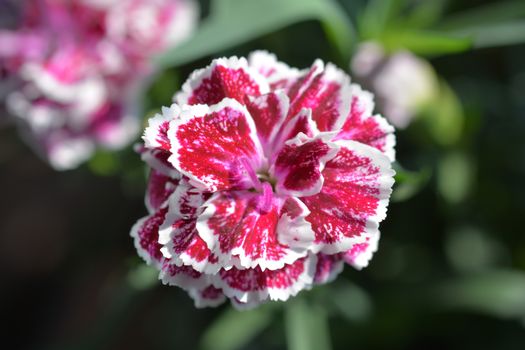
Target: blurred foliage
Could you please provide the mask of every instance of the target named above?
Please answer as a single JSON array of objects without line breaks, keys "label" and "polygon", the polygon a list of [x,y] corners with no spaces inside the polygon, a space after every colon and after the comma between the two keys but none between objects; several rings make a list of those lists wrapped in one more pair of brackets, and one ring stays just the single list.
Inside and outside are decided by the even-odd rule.
[{"label": "blurred foliage", "polygon": [[277,0],[221,0],[212,2],[211,12],[194,36],[184,45],[176,47],[168,51],[158,58],[158,64],[165,67],[185,63],[220,50],[227,49],[273,31],[294,23],[310,19],[316,19],[322,22],[327,34],[343,59],[348,59],[352,40],[352,28],[346,17],[342,15],[337,3],[330,0],[289,0],[285,1]]},{"label": "blurred foliage", "polygon": [[1,335],[10,348],[37,349],[286,349],[510,349],[522,349],[525,339],[525,245],[522,222],[525,211],[525,99],[525,1],[447,0],[217,0],[200,2],[206,14],[193,39],[157,58],[160,68],[145,97],[145,119],[167,104],[190,72],[207,64],[212,56],[243,55],[255,49],[267,49],[292,66],[305,67],[318,57],[335,62],[347,70],[352,51],[361,40],[376,40],[390,52],[405,48],[429,60],[439,78],[439,94],[423,107],[409,128],[397,131],[396,183],[387,219],[382,225],[380,247],[369,267],[359,272],[348,267],[335,282],[303,293],[289,302],[269,304],[252,311],[238,312],[227,306],[216,309],[197,310],[183,291],[158,285],[153,271],[137,258],[128,232],[134,221],[145,214],[143,198],[146,173],[138,155],[130,148],[117,152],[100,152],[85,166],[75,171],[55,174],[20,141],[13,126],[0,130],[0,181],[2,188],[0,235],[1,311],[8,324]]},{"label": "blurred foliage", "polygon": [[274,308],[270,303],[269,305],[264,305],[252,311],[240,313],[234,309],[230,309],[220,315],[206,331],[200,342],[202,350],[231,350],[240,349],[261,332],[264,328],[269,326],[273,317],[272,312]]}]

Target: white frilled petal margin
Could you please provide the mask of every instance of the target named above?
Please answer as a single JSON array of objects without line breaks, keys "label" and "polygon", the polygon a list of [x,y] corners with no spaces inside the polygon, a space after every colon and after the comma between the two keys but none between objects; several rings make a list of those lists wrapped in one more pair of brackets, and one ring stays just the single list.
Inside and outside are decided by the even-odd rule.
[{"label": "white frilled petal margin", "polygon": [[203,204],[205,200],[205,195],[189,184],[184,180],[174,193],[170,197],[168,203],[169,208],[165,220],[159,229],[159,242],[162,246],[161,251],[164,257],[171,259],[173,264],[190,266],[197,271],[208,274],[215,274],[222,268],[231,268],[231,265],[225,264],[219,265],[219,260],[213,256],[206,244],[199,236],[196,226],[197,219],[204,209]]},{"label": "white frilled petal margin", "polygon": [[[266,79],[254,69],[249,66],[247,60],[243,57],[239,58],[234,56],[229,58],[222,58],[214,59],[210,65],[202,69],[194,71],[182,86],[182,91],[176,94],[173,99],[176,103],[182,106],[186,104],[190,104],[193,97],[197,89],[201,88],[210,79],[212,79],[213,74],[222,68],[231,71],[241,71],[257,85],[258,89],[258,94],[266,94],[270,92],[270,88]],[[236,86],[232,88],[238,88],[233,96],[231,92],[224,91],[220,92],[223,94],[219,100],[226,97],[235,98],[235,94],[238,93],[242,94],[244,86]],[[220,101],[201,101],[200,103],[214,104]],[[223,86],[223,88],[229,88],[231,87]]]},{"label": "white frilled petal margin", "polygon": [[148,125],[145,129],[143,137],[145,148],[160,148],[169,151],[169,140],[167,137],[167,131],[171,121],[179,118],[181,111],[180,107],[176,104],[172,104],[169,108],[163,106],[160,114],[158,113],[153,117],[148,120]]},{"label": "white frilled petal margin", "polygon": [[164,205],[153,213],[138,220],[132,228],[130,234],[134,241],[134,244],[139,256],[149,265],[153,266],[160,270],[162,266],[164,259],[160,251],[161,246],[158,242],[158,229],[163,222],[167,211],[168,210],[167,205]]},{"label": "white frilled petal margin", "polygon": [[138,153],[139,152],[142,160],[149,166],[154,169],[167,176],[169,176],[174,179],[181,179],[181,174],[170,164],[168,160],[170,153],[161,149],[150,149],[142,147],[136,147]]},{"label": "white frilled petal margin", "polygon": [[177,286],[187,291],[194,289],[200,290],[205,288],[210,285],[210,275],[201,273],[188,266],[179,266],[171,263],[170,261],[166,260],[162,265],[160,270],[159,279],[166,285]]},{"label": "white frilled petal margin", "polygon": [[328,283],[332,281],[343,271],[344,267],[344,262],[342,259],[341,254],[326,255],[326,254],[319,253],[317,256],[317,260],[316,273],[314,279],[314,284],[324,284]]},{"label": "white frilled petal margin", "polygon": [[239,196],[235,198],[228,198],[217,192],[202,206],[206,209],[198,217],[196,226],[200,237],[205,241],[213,256],[218,257],[218,266],[223,266],[227,269],[234,267],[241,270],[258,268],[263,271],[270,270],[278,270],[289,264],[293,263],[307,254],[307,248],[306,241],[313,241],[313,232],[302,232],[302,237],[298,234],[293,236],[299,240],[294,246],[283,244],[279,239],[279,230],[288,225],[292,228],[299,227],[304,219],[300,213],[288,220],[281,220],[288,215],[282,215],[281,204],[274,203],[270,212],[265,214],[258,214],[250,204],[257,195],[246,192],[246,198]]},{"label": "white frilled petal margin", "polygon": [[[232,185],[230,181],[232,175],[228,173],[228,178],[213,173],[213,169],[217,168],[224,172],[235,171],[240,178],[234,179],[240,181],[251,181],[246,173],[239,169],[239,158],[246,158],[254,169],[260,168],[263,160],[263,150],[257,134],[256,126],[245,106],[230,98],[224,98],[220,103],[211,106],[203,105],[183,106],[179,118],[171,121],[168,136],[171,143],[171,155],[168,160],[178,171],[189,178],[192,185],[203,190],[214,192],[220,189],[225,189]],[[231,153],[226,155],[223,148],[217,142],[219,141],[231,148],[233,146],[232,135],[238,136],[235,142],[242,143],[243,148],[236,148],[237,154]],[[193,162],[181,162],[182,154]],[[210,134],[210,130],[221,136],[214,139]],[[208,174],[199,174],[197,170],[204,172],[205,167]],[[249,130],[240,130],[241,123]],[[216,118],[203,121],[205,117],[211,118],[212,114]],[[232,111],[238,114],[236,120],[232,115]],[[242,151],[250,153],[244,155]],[[206,127],[211,128],[205,131]]]},{"label": "white frilled petal margin", "polygon": [[[355,159],[367,160],[365,165],[350,165],[348,173],[342,172],[338,173],[337,163],[341,156],[339,154],[328,163],[326,169],[330,168],[336,175],[332,174],[329,181],[325,179],[325,185],[319,195],[308,197],[302,199],[311,211],[312,215],[306,218],[312,225],[314,232],[319,231],[315,234],[325,238],[317,239],[312,249],[313,252],[321,252],[327,254],[334,254],[347,251],[357,244],[367,243],[373,237],[378,235],[379,229],[379,224],[386,216],[387,207],[392,189],[395,173],[387,156],[374,148],[354,141],[335,141],[341,148],[342,155],[348,154]],[[346,196],[343,198],[336,197],[338,192],[334,192],[337,188],[351,190],[350,185],[355,187],[357,193],[338,193]],[[360,211],[354,212],[357,199],[361,199],[361,205],[365,204],[369,213]],[[333,207],[323,201],[330,199],[340,204],[340,207]],[[352,228],[358,232],[344,232],[345,227]],[[345,200],[350,211],[344,212]],[[327,221],[315,222],[324,218]],[[333,222],[328,221],[331,216]],[[375,203],[372,207],[371,200]]]},{"label": "white frilled petal margin", "polygon": [[[377,196],[379,203],[374,215],[367,218],[370,221],[376,222],[378,224],[385,219],[394,181],[395,172],[392,168],[391,160],[387,156],[373,148],[358,142],[348,141],[335,141],[341,148],[351,149],[356,155],[370,158],[373,164],[378,168],[379,176],[376,180],[378,186],[379,192]],[[362,182],[358,182],[357,184],[366,185],[367,177],[361,177]]]},{"label": "white frilled petal margin", "polygon": [[222,289],[225,295],[235,301],[231,304],[241,309],[248,309],[269,300],[275,300],[286,301],[289,297],[297,295],[302,290],[311,288],[316,270],[317,257],[311,254],[306,257],[296,260],[293,264],[285,265],[281,270],[265,270],[255,269],[239,270],[234,268],[227,271],[222,271],[218,274],[212,276],[212,282],[215,287]]},{"label": "white frilled petal margin", "polygon": [[255,97],[248,96],[245,102],[248,110],[255,123],[257,129],[257,133],[264,150],[264,155],[269,159],[275,147],[275,140],[281,131],[284,122],[289,110],[289,101],[288,97],[283,90],[278,90],[267,94]]},{"label": "white frilled petal margin", "polygon": [[386,119],[379,115],[373,114],[374,106],[373,94],[363,89],[358,84],[351,84],[351,106],[350,111],[338,134],[335,139],[338,140],[354,140],[368,145],[378,149],[384,153],[392,162],[395,161],[395,147],[396,141],[394,133],[395,129]]},{"label": "white frilled petal margin", "polygon": [[[330,141],[333,137],[335,133],[320,133],[313,137],[309,137],[301,132],[297,136],[290,140],[286,141],[285,145],[280,151],[275,162],[270,169],[270,173],[277,179],[276,189],[276,193],[280,195],[295,197],[301,197],[314,195],[320,191],[323,185],[324,180],[322,173],[326,163],[336,156],[339,149],[338,145]],[[303,175],[311,175],[311,179],[306,179]],[[316,154],[317,150],[322,153]]]},{"label": "white frilled petal margin", "polygon": [[356,269],[360,270],[367,267],[372,258],[374,253],[377,251],[379,243],[380,236],[380,232],[376,232],[378,233],[370,236],[368,242],[355,246],[347,252],[343,254],[344,261],[345,261]]},{"label": "white frilled petal margin", "polygon": [[159,209],[166,201],[175,190],[179,183],[179,179],[175,179],[160,172],[159,172],[152,168],[150,171],[147,185],[146,189],[145,202],[146,207],[149,213],[153,213]]},{"label": "white frilled petal margin", "polygon": [[225,302],[226,301],[226,297],[221,289],[216,288],[211,284],[205,288],[199,289],[192,289],[188,291],[189,295],[194,301],[195,307],[199,308],[212,307],[216,307]]},{"label": "white frilled petal margin", "polygon": [[281,88],[287,90],[294,81],[301,75],[301,71],[298,69],[290,67],[286,64],[277,60],[277,57],[269,52],[260,50],[251,53],[248,58],[248,63],[253,69],[266,78],[272,89],[276,89]]},{"label": "white frilled petal margin", "polygon": [[303,202],[297,198],[290,197],[285,200],[281,217],[279,219],[277,226],[277,236],[280,243],[296,249],[309,249],[312,245],[315,238],[311,225],[305,218],[311,213]]},{"label": "white frilled petal margin", "polygon": [[[318,60],[308,69],[297,70],[277,61],[274,55],[258,51],[249,56],[249,60],[235,58],[214,60],[210,66],[193,74],[174,98],[177,103],[151,119],[144,135],[145,146],[140,154],[161,174],[148,192],[150,216],[141,220],[133,230],[139,254],[159,269],[163,283],[183,287],[194,300],[197,307],[215,306],[227,300],[237,309],[249,309],[271,300],[285,300],[302,290],[332,281],[343,270],[345,262],[358,269],[365,267],[377,249],[380,223],[384,218],[393,183],[394,131],[384,118],[373,114],[373,96],[349,81],[349,77],[334,66]],[[176,187],[167,200],[160,204],[172,187],[162,176],[172,177]]]}]

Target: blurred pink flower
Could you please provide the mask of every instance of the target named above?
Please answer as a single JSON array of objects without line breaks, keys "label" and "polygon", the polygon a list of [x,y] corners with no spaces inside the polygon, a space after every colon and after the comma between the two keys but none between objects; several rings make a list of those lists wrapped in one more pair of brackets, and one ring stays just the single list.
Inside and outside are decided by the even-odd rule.
[{"label": "blurred pink flower", "polygon": [[351,62],[351,69],[354,75],[367,87],[371,89],[376,96],[380,107],[391,123],[400,129],[408,126],[420,108],[430,101],[436,95],[437,87],[437,82],[435,74],[429,63],[406,50],[402,50],[389,55],[384,50],[379,44],[372,42],[366,42],[359,45],[358,49]]},{"label": "blurred pink flower", "polygon": [[70,169],[87,160],[98,146],[113,149],[125,146],[136,136],[140,123],[138,114],[140,91],[153,70],[149,60],[152,55],[187,38],[195,23],[197,12],[195,2],[188,0],[72,0],[40,0],[22,2],[20,22],[15,30],[0,30],[0,66],[5,75],[17,81],[17,86],[6,98],[7,106],[18,119],[29,141],[57,169]]},{"label": "blurred pink flower", "polygon": [[345,261],[358,268],[366,266],[377,246],[379,221],[384,220],[393,181],[394,140],[393,129],[382,117],[373,114],[372,96],[351,83],[346,74],[331,64],[316,60],[310,69],[300,70],[289,67],[267,52],[255,52],[247,59],[234,57],[217,59],[204,69],[195,71],[175,96],[175,104],[149,120],[140,150],[143,159],[151,168],[146,200],[149,215],[139,220],[130,232],[140,256],[158,269],[163,283],[186,288],[198,307],[217,305],[228,299],[238,308],[254,307],[268,300],[286,300],[300,291],[333,280],[342,269]]}]

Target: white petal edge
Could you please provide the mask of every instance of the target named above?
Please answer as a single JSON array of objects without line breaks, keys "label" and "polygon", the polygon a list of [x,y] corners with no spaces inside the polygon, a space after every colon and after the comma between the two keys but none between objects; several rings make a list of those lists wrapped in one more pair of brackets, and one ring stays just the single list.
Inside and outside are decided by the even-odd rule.
[{"label": "white petal edge", "polygon": [[226,108],[230,108],[242,113],[245,117],[250,129],[250,136],[256,149],[256,153],[260,156],[262,161],[263,150],[262,146],[257,135],[256,127],[254,122],[246,107],[234,99],[228,98],[224,98],[221,102],[210,106],[201,104],[193,105],[184,105],[181,110],[180,117],[170,122],[170,126],[168,130],[168,137],[171,143],[171,156],[167,159],[178,171],[189,178],[192,185],[202,190],[209,190],[213,192],[215,190],[188,171],[182,170],[180,164],[178,157],[178,153],[182,148],[176,136],[178,128],[183,125],[196,118],[202,118],[212,113],[218,112]]},{"label": "white petal edge", "polygon": [[270,89],[267,80],[255,70],[248,65],[248,61],[243,57],[232,56],[228,58],[224,57],[215,59],[207,67],[200,69],[194,71],[182,86],[182,90],[174,96],[173,101],[180,105],[184,105],[188,104],[189,99],[192,95],[195,89],[201,85],[203,80],[210,77],[217,66],[221,66],[233,70],[242,69],[247,72],[258,85],[260,90],[261,95],[270,92]]}]

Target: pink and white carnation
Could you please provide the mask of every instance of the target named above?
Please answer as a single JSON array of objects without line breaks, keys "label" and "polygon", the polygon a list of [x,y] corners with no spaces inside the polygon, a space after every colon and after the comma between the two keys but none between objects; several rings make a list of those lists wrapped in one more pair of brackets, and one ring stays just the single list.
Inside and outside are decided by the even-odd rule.
[{"label": "pink and white carnation", "polygon": [[189,0],[70,0],[41,0],[37,1],[24,1],[21,5],[21,20],[15,30],[0,30],[0,71],[16,85],[6,97],[7,107],[20,123],[27,139],[50,163],[53,167],[60,170],[74,168],[89,158],[97,147],[109,149],[121,148],[134,139],[139,130],[139,101],[142,88],[154,71],[149,61],[151,56],[179,42],[188,36],[195,23],[197,13],[195,3]]},{"label": "pink and white carnation", "polygon": [[150,119],[139,148],[142,158],[151,168],[146,196],[148,215],[137,222],[131,231],[139,256],[160,271],[159,277],[165,284],[178,286],[188,291],[197,307],[216,306],[229,299],[236,308],[251,308],[270,300],[285,300],[303,290],[333,280],[343,269],[345,262],[359,269],[366,266],[377,248],[380,222],[385,218],[394,175],[391,164],[394,159],[394,130],[382,116],[373,114],[373,96],[352,83],[345,73],[331,64],[316,60],[310,69],[300,70],[289,67],[267,52],[253,52],[248,59],[235,57],[215,59],[208,67],[194,72],[175,96],[173,105]]}]

